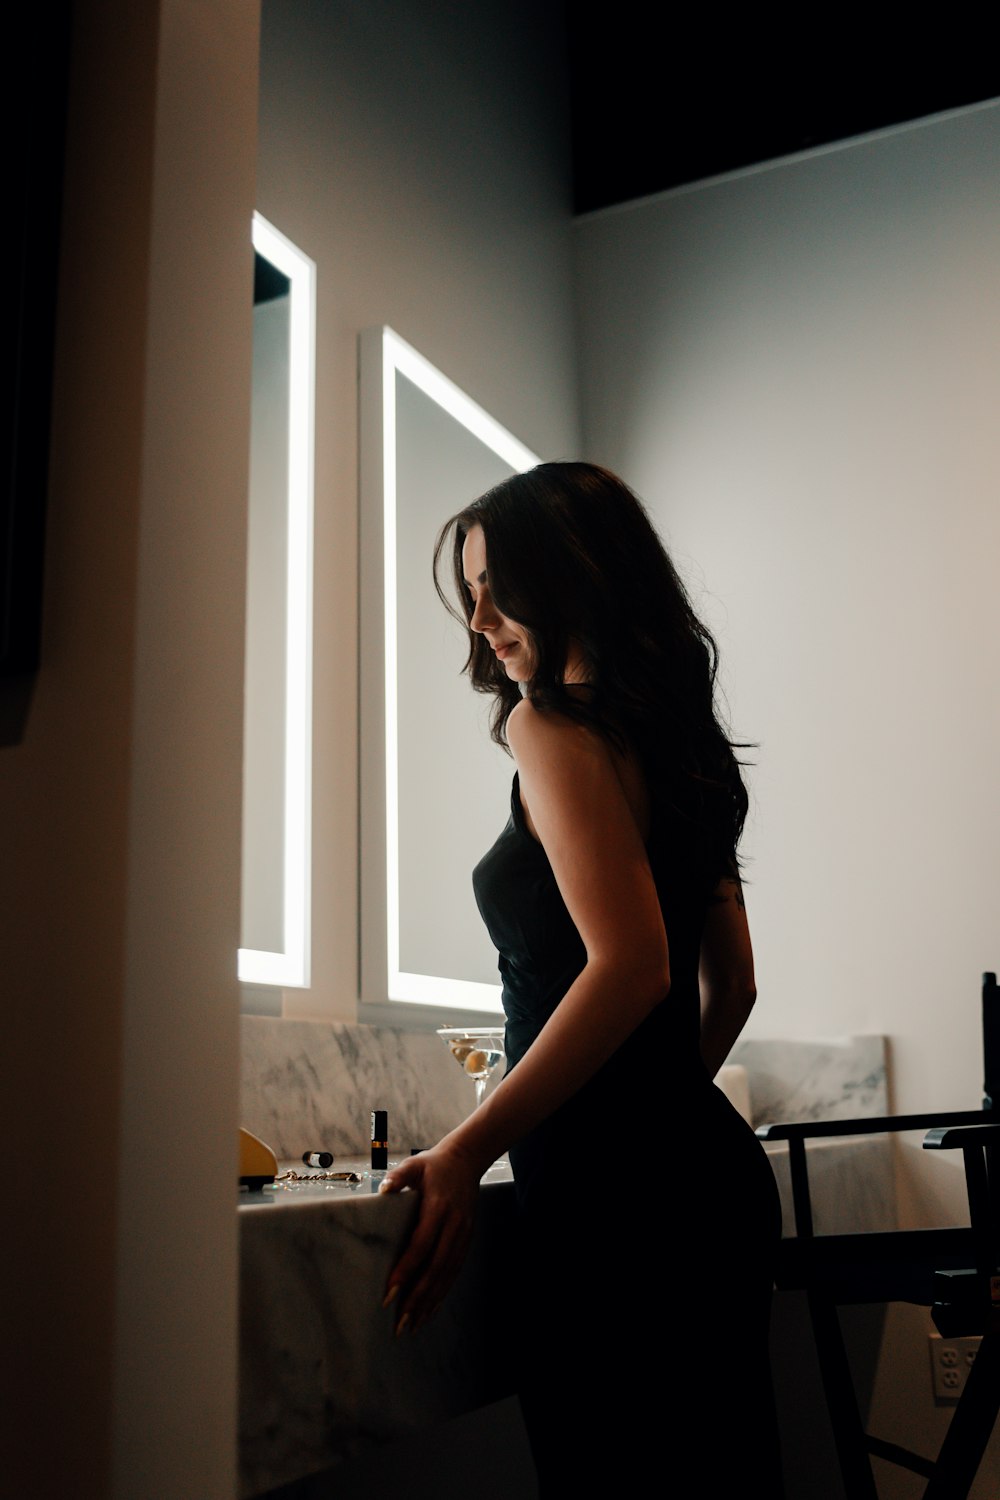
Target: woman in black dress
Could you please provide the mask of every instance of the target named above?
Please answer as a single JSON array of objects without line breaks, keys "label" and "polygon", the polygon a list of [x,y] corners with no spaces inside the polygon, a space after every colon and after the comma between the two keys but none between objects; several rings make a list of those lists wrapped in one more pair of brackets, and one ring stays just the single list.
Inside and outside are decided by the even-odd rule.
[{"label": "woman in black dress", "polygon": [[422,1200],[411,1240],[386,1283],[399,1331],[418,1328],[445,1296],[467,1252],[482,1172],[508,1150],[519,1208],[519,1250],[508,1301],[525,1420],[543,1497],[588,1493],[606,1483],[618,1491],[729,1497],[748,1485],[770,1498],[783,1492],[767,1350],[773,1256],[781,1225],[776,1186],[761,1144],[713,1083],[755,1001],[753,958],[736,853],[748,804],[739,764],[715,706],[716,652],[639,500],[616,475],[588,463],[549,463],[502,483],[451,520],[438,538],[434,576],[449,549],[470,646],[466,668],[475,689],[494,695],[492,732],[515,760],[510,821],[473,873],[477,902],[499,954],[508,1064],[504,1079],[472,1115],[433,1148],[393,1169],[383,1189],[416,1188]]}]

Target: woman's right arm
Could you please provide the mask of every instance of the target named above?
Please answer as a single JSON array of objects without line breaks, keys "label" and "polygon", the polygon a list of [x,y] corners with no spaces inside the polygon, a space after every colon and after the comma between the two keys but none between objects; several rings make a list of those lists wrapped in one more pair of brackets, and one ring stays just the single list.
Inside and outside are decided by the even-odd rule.
[{"label": "woman's right arm", "polygon": [[753,956],[741,882],[735,877],[727,876],[721,880],[708,907],[699,958],[699,983],[701,1002],[701,1053],[710,1076],[714,1077],[725,1062],[748,1018],[756,999]]}]

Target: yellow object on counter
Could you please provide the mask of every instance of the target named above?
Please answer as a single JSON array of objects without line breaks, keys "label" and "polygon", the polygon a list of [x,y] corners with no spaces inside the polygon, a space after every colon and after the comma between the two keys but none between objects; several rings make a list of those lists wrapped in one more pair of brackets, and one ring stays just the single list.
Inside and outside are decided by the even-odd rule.
[{"label": "yellow object on counter", "polygon": [[239,1184],[248,1186],[252,1191],[260,1190],[265,1183],[273,1183],[277,1172],[277,1160],[274,1152],[269,1146],[242,1126],[239,1131]]}]

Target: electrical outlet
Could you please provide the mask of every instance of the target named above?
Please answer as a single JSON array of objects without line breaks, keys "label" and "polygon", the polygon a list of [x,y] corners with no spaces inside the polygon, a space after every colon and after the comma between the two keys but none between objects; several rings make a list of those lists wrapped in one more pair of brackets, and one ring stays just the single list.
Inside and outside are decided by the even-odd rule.
[{"label": "electrical outlet", "polygon": [[936,1332],[929,1335],[934,1399],[937,1405],[955,1405],[964,1389],[968,1375],[981,1343],[981,1336],[966,1336],[946,1338]]}]

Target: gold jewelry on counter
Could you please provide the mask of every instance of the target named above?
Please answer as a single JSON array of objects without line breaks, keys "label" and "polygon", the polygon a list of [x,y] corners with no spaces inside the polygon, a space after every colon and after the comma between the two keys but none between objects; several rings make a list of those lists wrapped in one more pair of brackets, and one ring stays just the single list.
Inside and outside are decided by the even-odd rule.
[{"label": "gold jewelry on counter", "polygon": [[284,1182],[292,1183],[325,1181],[339,1181],[351,1183],[359,1183],[362,1179],[359,1173],[352,1171],[334,1171],[300,1172],[293,1169],[289,1169],[275,1175],[275,1183]]}]

